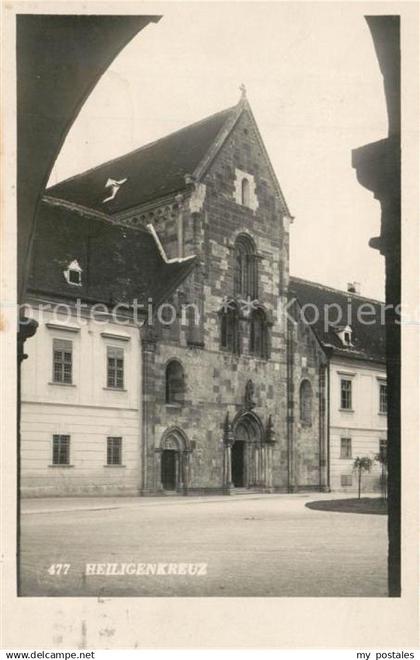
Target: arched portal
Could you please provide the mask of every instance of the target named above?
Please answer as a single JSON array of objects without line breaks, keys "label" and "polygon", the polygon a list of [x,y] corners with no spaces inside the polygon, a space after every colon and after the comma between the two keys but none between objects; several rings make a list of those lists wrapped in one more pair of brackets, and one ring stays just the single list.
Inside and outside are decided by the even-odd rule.
[{"label": "arched portal", "polygon": [[261,476],[263,429],[261,422],[257,415],[251,412],[245,412],[239,414],[235,419],[233,425],[233,435],[234,439],[231,452],[232,478],[232,482],[235,487],[251,487],[260,485],[261,480]]},{"label": "arched portal", "polygon": [[190,445],[187,437],[183,431],[177,427],[172,427],[166,431],[162,437],[159,450],[160,459],[159,474],[159,478],[162,489],[166,491],[184,491],[188,489],[189,481],[189,463]]}]

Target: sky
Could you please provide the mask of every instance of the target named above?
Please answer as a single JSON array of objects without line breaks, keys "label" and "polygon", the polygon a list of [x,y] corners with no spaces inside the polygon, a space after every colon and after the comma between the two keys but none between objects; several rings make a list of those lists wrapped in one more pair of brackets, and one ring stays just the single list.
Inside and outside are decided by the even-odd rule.
[{"label": "sky", "polygon": [[75,120],[55,164],[49,185],[122,154],[236,103],[240,97],[239,85],[245,83],[249,100],[276,174],[292,215],[290,274],[339,288],[346,288],[348,282],[359,281],[362,294],[380,299],[384,298],[384,259],[368,245],[369,238],[380,234],[380,207],[370,192],[359,185],[351,165],[351,149],[387,136],[387,118],[382,79],[364,13],[378,13],[365,3],[333,3],[243,2],[183,3],[174,2],[169,5],[142,3],[143,13],[162,13],[159,23],[149,25],[130,42],[105,72]]}]

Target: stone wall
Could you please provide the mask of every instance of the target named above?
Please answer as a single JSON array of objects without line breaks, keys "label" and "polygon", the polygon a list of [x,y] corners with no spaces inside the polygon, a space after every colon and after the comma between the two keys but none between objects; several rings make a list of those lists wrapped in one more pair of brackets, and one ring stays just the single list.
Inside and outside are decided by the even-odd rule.
[{"label": "stone wall", "polygon": [[[301,318],[299,305],[295,304],[290,310],[295,320],[289,322],[288,344],[289,358],[289,430],[293,447],[293,459],[290,466],[291,472],[291,480],[294,489],[311,488],[319,487],[323,489],[327,489],[327,443],[326,410],[327,406],[326,395],[326,358],[312,330]],[[312,394],[312,400],[311,411],[309,420],[302,419],[301,410],[301,387],[305,381],[309,383]]]}]

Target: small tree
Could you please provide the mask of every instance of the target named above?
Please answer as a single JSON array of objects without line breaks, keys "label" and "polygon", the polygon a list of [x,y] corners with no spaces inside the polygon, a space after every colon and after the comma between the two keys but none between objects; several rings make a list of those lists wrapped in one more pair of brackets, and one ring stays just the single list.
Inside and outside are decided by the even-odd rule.
[{"label": "small tree", "polygon": [[357,471],[358,477],[358,497],[360,500],[361,494],[361,490],[362,472],[370,472],[373,462],[371,458],[367,456],[358,457],[355,458],[353,465],[353,470]]}]

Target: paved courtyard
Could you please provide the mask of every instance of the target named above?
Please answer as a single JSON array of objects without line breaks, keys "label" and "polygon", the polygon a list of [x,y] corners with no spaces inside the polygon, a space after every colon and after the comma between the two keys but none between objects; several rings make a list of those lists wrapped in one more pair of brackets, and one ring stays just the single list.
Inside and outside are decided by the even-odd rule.
[{"label": "paved courtyard", "polygon": [[[193,497],[143,498],[79,498],[23,500],[21,530],[21,591],[24,596],[266,596],[276,597],[297,596],[386,597],[387,517],[379,515],[333,512],[309,509],[305,503],[334,498],[332,494],[313,493],[289,495],[248,495],[206,498]],[[86,575],[86,564],[108,564],[113,566],[94,570],[114,572],[137,571],[135,575]],[[136,564],[127,569],[122,564]],[[57,568],[66,563],[70,568]]]}]

